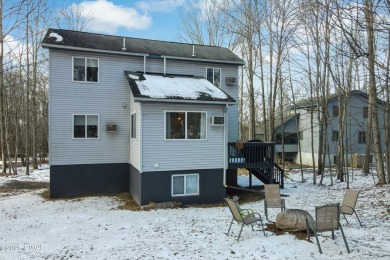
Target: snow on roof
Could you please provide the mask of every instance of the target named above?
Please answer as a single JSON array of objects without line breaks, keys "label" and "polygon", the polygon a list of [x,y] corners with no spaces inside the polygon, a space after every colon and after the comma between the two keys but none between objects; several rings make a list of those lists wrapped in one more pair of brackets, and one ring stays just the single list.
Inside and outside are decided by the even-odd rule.
[{"label": "snow on roof", "polygon": [[204,78],[188,77],[179,77],[156,75],[141,74],[137,73],[125,72],[130,84],[132,87],[134,97],[138,97],[156,99],[172,99],[189,100],[212,101],[234,102],[235,100],[227,94]]},{"label": "snow on roof", "polygon": [[49,37],[51,37],[56,38],[56,42],[60,42],[63,41],[63,37],[56,33],[52,33],[54,32],[50,33]]}]

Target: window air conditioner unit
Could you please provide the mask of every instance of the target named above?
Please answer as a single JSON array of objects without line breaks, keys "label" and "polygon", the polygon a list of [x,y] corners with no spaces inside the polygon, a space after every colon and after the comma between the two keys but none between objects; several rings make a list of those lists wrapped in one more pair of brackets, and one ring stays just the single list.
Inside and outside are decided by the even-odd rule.
[{"label": "window air conditioner unit", "polygon": [[223,126],[224,124],[224,117],[211,116],[210,119],[210,125],[219,126]]},{"label": "window air conditioner unit", "polygon": [[234,85],[236,82],[236,78],[234,77],[226,77],[226,84],[229,85]]},{"label": "window air conditioner unit", "polygon": [[106,132],[117,132],[118,126],[115,124],[106,124]]}]

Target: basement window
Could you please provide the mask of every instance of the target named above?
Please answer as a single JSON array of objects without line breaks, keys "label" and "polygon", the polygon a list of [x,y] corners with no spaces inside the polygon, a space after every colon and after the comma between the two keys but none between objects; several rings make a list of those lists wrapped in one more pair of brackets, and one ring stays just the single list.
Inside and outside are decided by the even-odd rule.
[{"label": "basement window", "polygon": [[172,196],[184,196],[195,195],[199,195],[199,174],[187,174],[185,175],[172,175]]}]

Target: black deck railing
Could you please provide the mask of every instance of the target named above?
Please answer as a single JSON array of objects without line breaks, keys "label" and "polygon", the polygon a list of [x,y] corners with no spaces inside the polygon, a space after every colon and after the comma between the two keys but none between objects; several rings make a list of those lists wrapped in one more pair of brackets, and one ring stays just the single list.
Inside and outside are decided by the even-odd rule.
[{"label": "black deck railing", "polygon": [[283,188],[284,188],[284,169],[282,169],[279,165],[275,163],[274,166],[274,181],[275,183],[279,183],[280,187]]},{"label": "black deck railing", "polygon": [[246,142],[241,144],[229,142],[228,145],[228,168],[232,169],[243,168],[251,169],[254,168],[259,168],[263,167],[267,165],[272,169],[274,165],[274,153],[275,145],[274,143],[256,142]]},{"label": "black deck railing", "polygon": [[228,145],[228,168],[231,169],[245,168],[249,170],[249,172],[266,183],[279,183],[283,187],[284,170],[278,166],[274,162],[275,147],[275,143],[257,142],[234,143],[230,142]]}]

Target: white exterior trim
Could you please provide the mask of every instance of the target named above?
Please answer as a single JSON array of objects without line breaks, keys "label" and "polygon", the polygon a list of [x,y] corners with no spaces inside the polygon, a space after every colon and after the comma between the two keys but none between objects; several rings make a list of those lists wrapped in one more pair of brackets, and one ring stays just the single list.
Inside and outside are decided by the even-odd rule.
[{"label": "white exterior trim", "polygon": [[213,69],[213,82],[211,82],[215,87],[214,80],[214,71],[215,69],[219,69],[220,71],[220,84],[219,88],[217,85],[216,87],[220,89],[222,89],[222,69],[218,67],[206,67],[206,72],[205,77],[207,81],[207,70],[209,69]]},{"label": "white exterior trim", "polygon": [[[100,138],[100,118],[99,114],[84,114],[80,113],[78,114],[72,114],[72,139],[75,140],[99,140]],[[97,125],[98,129],[97,128],[98,136],[97,138],[88,138],[87,135],[87,125],[84,126],[86,126],[85,133],[85,137],[83,138],[75,138],[74,135],[74,116],[77,116],[75,115],[80,116],[85,116],[86,124],[87,122],[87,116],[96,116],[98,117],[98,121]]]},{"label": "white exterior trim", "polygon": [[[192,173],[190,174],[180,174],[172,175],[171,178],[171,196],[174,197],[191,196],[195,196],[200,194],[199,189],[199,182],[200,182],[199,178],[199,174],[197,173]],[[192,194],[186,194],[186,180],[187,176],[197,176],[197,191],[199,192]],[[184,194],[178,194],[174,195],[173,192],[173,181],[174,177],[184,177]]]},{"label": "white exterior trim", "polygon": [[[208,122],[207,117],[208,119],[207,111],[199,111],[179,110],[164,110],[164,141],[207,141],[208,133]],[[185,113],[185,119],[186,117],[185,124],[185,138],[183,139],[167,139],[166,136],[166,129],[167,124],[166,119],[166,114],[171,112],[176,113]],[[188,139],[187,136],[187,113],[204,113],[205,115],[205,128],[206,132],[205,135],[205,139]]]},{"label": "white exterior trim", "polygon": [[[95,84],[99,84],[100,82],[100,59],[98,58],[89,57],[85,56],[72,56],[72,82],[75,83],[80,83]],[[97,76],[98,80],[97,82],[84,80],[85,81],[75,81],[74,78],[74,59],[77,58],[83,58],[85,62],[85,79],[87,75],[87,59],[96,59],[98,62],[98,74]]]}]

